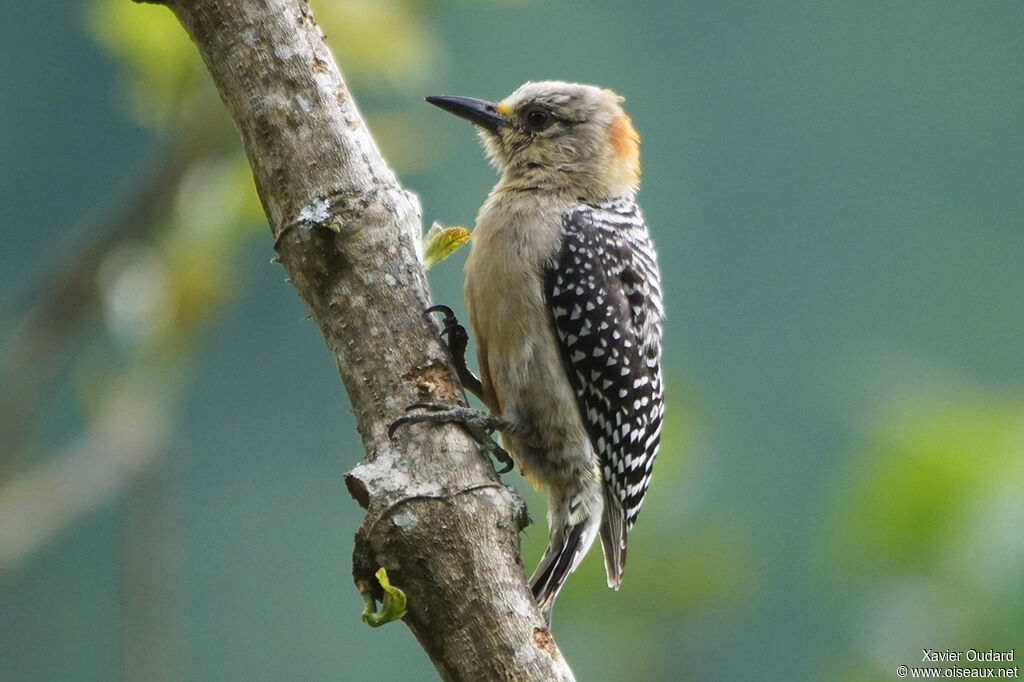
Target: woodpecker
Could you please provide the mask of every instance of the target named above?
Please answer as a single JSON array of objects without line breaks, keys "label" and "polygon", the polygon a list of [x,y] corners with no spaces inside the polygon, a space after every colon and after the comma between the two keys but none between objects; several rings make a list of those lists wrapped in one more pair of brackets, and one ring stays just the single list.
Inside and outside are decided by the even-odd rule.
[{"label": "woodpecker", "polygon": [[[635,197],[640,178],[639,137],[621,105],[623,98],[606,89],[586,85],[549,81],[526,83],[499,103],[457,96],[427,97],[426,101],[475,124],[490,160],[502,176],[479,211],[465,268],[465,300],[478,350],[479,382],[465,367],[464,358],[455,358],[462,380],[491,410],[487,418],[462,409],[443,410],[436,405],[411,421],[460,421],[501,431],[501,444],[519,465],[525,478],[548,493],[549,546],[529,582],[538,605],[548,619],[558,592],[600,534],[608,586],[617,590],[621,586],[628,538],[650,483],[664,411],[661,365],[663,308],[656,254]],[[451,318],[447,332],[459,326]]]}]

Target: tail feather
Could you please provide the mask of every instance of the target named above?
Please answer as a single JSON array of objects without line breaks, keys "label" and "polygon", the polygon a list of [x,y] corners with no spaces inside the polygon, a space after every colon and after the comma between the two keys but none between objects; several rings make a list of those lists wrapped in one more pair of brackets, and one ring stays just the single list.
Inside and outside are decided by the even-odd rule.
[{"label": "tail feather", "polygon": [[558,594],[569,574],[573,572],[580,562],[593,540],[594,529],[589,529],[587,523],[582,523],[569,528],[564,532],[552,537],[549,545],[530,581],[534,598],[543,613],[550,619],[550,613]]},{"label": "tail feather", "polygon": [[567,578],[578,566],[598,535],[603,516],[604,496],[602,483],[598,480],[588,481],[578,487],[549,491],[548,521],[550,537],[549,545],[529,582],[536,602],[550,623],[550,614],[557,596]]},{"label": "tail feather", "polygon": [[604,510],[600,533],[608,587],[618,590],[621,585],[626,559],[627,535],[627,528],[621,503],[610,494],[606,488]]}]

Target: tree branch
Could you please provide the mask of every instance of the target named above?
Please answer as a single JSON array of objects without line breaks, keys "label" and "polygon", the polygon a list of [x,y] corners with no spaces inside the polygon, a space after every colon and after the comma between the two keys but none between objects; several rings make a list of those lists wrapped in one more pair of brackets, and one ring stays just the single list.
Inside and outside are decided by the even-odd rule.
[{"label": "tree branch", "polygon": [[321,330],[347,389],[367,457],[345,476],[349,492],[368,512],[356,537],[353,574],[363,591],[376,584],[373,574],[382,565],[408,598],[406,621],[445,680],[571,680],[573,676],[539,614],[525,583],[517,537],[524,517],[520,500],[502,484],[472,441],[456,426],[414,426],[400,431],[396,442],[387,439],[387,427],[412,401],[463,402],[463,396],[433,326],[420,314],[429,304],[428,286],[418,252],[421,229],[418,201],[398,184],[365,126],[306,3],[299,0],[229,3],[218,0],[165,0],[197,46],[231,116],[239,129],[281,261]]}]

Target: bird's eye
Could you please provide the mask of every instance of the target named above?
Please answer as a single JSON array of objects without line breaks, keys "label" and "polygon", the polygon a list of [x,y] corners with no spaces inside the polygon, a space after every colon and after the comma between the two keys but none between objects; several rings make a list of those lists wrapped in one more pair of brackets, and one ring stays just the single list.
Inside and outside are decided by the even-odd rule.
[{"label": "bird's eye", "polygon": [[529,128],[535,131],[542,130],[547,127],[553,122],[554,118],[550,111],[541,107],[532,107],[525,112],[525,120]]}]

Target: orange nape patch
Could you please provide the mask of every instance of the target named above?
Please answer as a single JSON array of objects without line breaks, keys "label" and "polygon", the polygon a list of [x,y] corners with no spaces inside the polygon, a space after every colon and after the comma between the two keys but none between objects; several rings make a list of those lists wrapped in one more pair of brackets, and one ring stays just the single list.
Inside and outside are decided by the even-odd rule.
[{"label": "orange nape patch", "polygon": [[634,183],[638,182],[640,174],[639,149],[640,138],[630,119],[624,112],[615,116],[609,125],[609,140],[615,154],[615,158],[623,167],[623,171],[630,176]]}]

